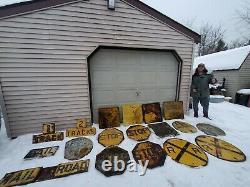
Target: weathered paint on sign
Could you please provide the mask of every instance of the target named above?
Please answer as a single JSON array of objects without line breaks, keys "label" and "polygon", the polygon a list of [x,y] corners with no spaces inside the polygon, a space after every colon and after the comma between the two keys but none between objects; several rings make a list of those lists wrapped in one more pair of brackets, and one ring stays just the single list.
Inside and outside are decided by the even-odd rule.
[{"label": "weathered paint on sign", "polygon": [[54,179],[56,178],[65,177],[67,176],[76,174],[86,172],[88,171],[90,159],[86,160],[83,160],[72,162],[63,163],[56,166],[55,166],[44,168],[41,171],[38,178],[37,177],[37,182]]},{"label": "weathered paint on sign", "polygon": [[85,119],[79,119],[78,118],[76,127],[79,128],[86,128],[87,126],[87,120]]},{"label": "weathered paint on sign", "polygon": [[64,158],[70,160],[77,160],[82,158],[90,153],[93,148],[93,143],[90,139],[81,137],[82,138],[76,138],[69,141],[65,143],[65,149]]},{"label": "weathered paint on sign", "polygon": [[40,167],[36,168],[33,168],[17,171],[9,173],[8,173],[1,179],[0,184],[1,187],[5,187],[18,185],[22,185],[31,183],[35,182],[35,181],[38,176],[41,169]]},{"label": "weathered paint on sign", "polygon": [[165,152],[160,145],[147,141],[146,142],[138,143],[134,148],[132,151],[133,156],[136,162],[140,164],[139,161],[139,159],[144,166],[147,160],[149,161],[148,164],[147,168],[151,169],[159,166],[163,166],[165,162],[166,157],[166,153]]},{"label": "weathered paint on sign", "polygon": [[33,144],[45,142],[54,141],[62,141],[64,138],[64,132],[57,132],[53,134],[43,134],[33,135],[33,142],[32,142]]},{"label": "weathered paint on sign", "polygon": [[51,147],[48,147],[44,148],[34,149],[30,150],[28,154],[23,158],[25,159],[41,158],[45,157],[54,156],[57,151],[59,147],[60,146],[55,146]]},{"label": "weathered paint on sign", "polygon": [[[96,159],[95,168],[103,174],[108,177],[116,175],[120,175],[124,173],[126,171],[127,167],[127,165],[130,159],[128,151],[116,146],[112,146],[112,147],[105,148],[103,151],[96,155]],[[105,161],[110,161],[111,165],[112,164],[109,168],[109,170],[103,170],[106,169],[102,167]],[[115,165],[115,160],[119,162],[119,161],[123,161],[125,165],[123,169],[121,168],[120,167],[120,165],[116,166]],[[118,169],[116,169],[116,167],[118,167],[120,168]]]},{"label": "weathered paint on sign", "polygon": [[148,139],[151,133],[151,131],[146,127],[142,125],[136,125],[134,126],[130,126],[127,130],[126,132],[128,137],[131,139],[138,141],[143,141]]},{"label": "weathered paint on sign", "polygon": [[201,131],[208,135],[217,136],[224,136],[226,135],[224,131],[221,129],[212,125],[203,123],[200,123],[195,126]]},{"label": "weathered paint on sign", "polygon": [[106,147],[114,145],[119,145],[124,139],[123,132],[115,128],[109,128],[111,129],[107,129],[101,132],[98,136],[98,142],[102,145]]},{"label": "weathered paint on sign", "polygon": [[160,122],[162,121],[162,117],[160,103],[150,103],[148,104],[144,104],[142,105],[143,115],[143,119],[145,123],[149,123]]},{"label": "weathered paint on sign", "polygon": [[220,159],[233,162],[241,162],[246,160],[246,157],[244,153],[239,149],[233,145],[223,140],[218,139],[214,137],[202,135],[203,136],[197,136],[195,140],[197,144],[198,145],[205,151],[210,154]]},{"label": "weathered paint on sign", "polygon": [[162,123],[149,124],[148,127],[152,129],[156,135],[162,138],[172,136],[176,136],[180,134],[168,124],[166,122],[162,122]]},{"label": "weathered paint on sign", "polygon": [[84,128],[70,128],[66,129],[66,137],[72,137],[87,136],[92,136],[96,134],[96,128],[94,127],[88,127]]},{"label": "weathered paint on sign", "polygon": [[142,105],[140,104],[124,104],[123,106],[122,104],[123,116],[123,123],[127,125],[138,124],[142,123],[143,119],[142,110]]},{"label": "weathered paint on sign", "polygon": [[42,129],[43,127],[42,133],[45,134],[54,134],[55,132],[55,123],[44,123]]},{"label": "weathered paint on sign", "polygon": [[174,121],[176,122],[172,122],[174,123],[172,124],[174,128],[182,132],[183,133],[196,133],[197,131],[197,129],[195,127],[188,123],[181,121]]},{"label": "weathered paint on sign", "polygon": [[165,102],[163,103],[164,113],[164,117],[166,120],[177,119],[184,119],[184,117],[183,102],[181,101],[176,101],[178,102],[172,101],[168,101],[170,102]]},{"label": "weathered paint on sign", "polygon": [[109,107],[105,108],[99,108],[98,112],[99,114],[99,128],[102,129],[115,127],[119,127],[120,125],[120,117],[119,108],[117,107]]},{"label": "weathered paint on sign", "polygon": [[167,154],[169,156],[175,161],[179,163],[193,167],[195,167],[206,166],[208,162],[208,158],[207,156],[201,148],[187,141],[180,139],[174,138],[172,139],[168,139],[163,145],[163,147]]}]

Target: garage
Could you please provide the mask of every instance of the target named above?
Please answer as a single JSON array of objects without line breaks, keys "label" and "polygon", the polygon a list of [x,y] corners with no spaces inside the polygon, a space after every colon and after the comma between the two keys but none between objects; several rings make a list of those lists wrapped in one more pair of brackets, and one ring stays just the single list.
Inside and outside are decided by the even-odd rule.
[{"label": "garage", "polygon": [[159,102],[176,100],[178,97],[178,92],[179,88],[178,84],[180,63],[177,56],[172,51],[168,51],[135,49],[99,48],[89,59],[88,63],[90,70],[92,109],[94,122],[98,122],[98,108],[112,105],[116,105],[120,106],[125,103],[138,103]]}]

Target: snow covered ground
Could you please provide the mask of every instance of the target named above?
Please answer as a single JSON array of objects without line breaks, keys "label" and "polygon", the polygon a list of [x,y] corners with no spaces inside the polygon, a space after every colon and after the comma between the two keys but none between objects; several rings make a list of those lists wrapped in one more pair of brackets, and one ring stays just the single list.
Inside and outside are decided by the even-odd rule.
[{"label": "snow covered ground", "polygon": [[[123,175],[110,177],[108,178],[95,169],[95,156],[105,148],[97,142],[97,136],[102,130],[97,130],[97,135],[89,138],[94,142],[94,147],[90,154],[82,159],[90,159],[90,166],[88,172],[57,179],[27,185],[27,186],[42,187],[72,186],[76,187],[91,186],[114,186],[118,187],[127,186],[148,186],[181,187],[185,186],[220,187],[224,186],[231,187],[245,187],[250,186],[250,123],[250,108],[225,102],[221,103],[211,103],[210,108],[210,116],[213,120],[211,121],[201,117],[197,119],[192,117],[192,111],[189,116],[185,116],[185,121],[195,125],[201,122],[206,122],[219,127],[226,132],[226,137],[218,137],[233,144],[239,148],[245,153],[247,160],[244,162],[237,163],[220,160],[208,154],[209,161],[207,167],[197,168],[192,168],[176,163],[170,157],[166,157],[165,166],[152,169],[147,171],[145,176],[139,176],[139,173],[130,172],[126,171]],[[0,136],[0,179],[4,176],[6,172],[10,172],[28,168],[42,166],[44,167],[57,165],[62,162],[68,162],[64,157],[64,144],[71,138],[66,138],[61,142],[52,142],[32,145],[32,134],[21,136],[16,139],[12,140],[7,139],[3,127]],[[50,146],[59,145],[60,147],[55,156],[51,157],[24,161],[23,158],[30,149]],[[133,158],[131,152],[137,142],[128,139],[125,132],[127,127],[120,128],[124,133],[125,139],[119,146],[130,152],[130,157]],[[185,134],[181,133],[178,137],[189,141],[195,144],[195,137],[204,134],[200,131],[194,134]],[[159,138],[152,133],[149,140],[161,145],[169,138]],[[170,124],[174,121],[166,121]]]}]

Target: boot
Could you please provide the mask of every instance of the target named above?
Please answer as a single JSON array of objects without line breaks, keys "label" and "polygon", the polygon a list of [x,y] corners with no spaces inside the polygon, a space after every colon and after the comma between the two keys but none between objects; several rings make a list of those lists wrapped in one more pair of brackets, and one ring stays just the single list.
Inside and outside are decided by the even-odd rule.
[{"label": "boot", "polygon": [[212,119],[208,117],[208,112],[204,112],[203,118],[204,117],[208,119],[210,120]]},{"label": "boot", "polygon": [[194,117],[197,118],[198,118],[198,112],[194,112]]}]

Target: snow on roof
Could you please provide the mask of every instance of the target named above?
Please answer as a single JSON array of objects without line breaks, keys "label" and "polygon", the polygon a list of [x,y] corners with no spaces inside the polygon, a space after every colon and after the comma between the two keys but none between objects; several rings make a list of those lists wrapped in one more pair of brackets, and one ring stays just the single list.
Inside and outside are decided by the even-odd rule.
[{"label": "snow on roof", "polygon": [[13,4],[22,2],[31,1],[33,0],[1,0],[0,3],[0,7]]},{"label": "snow on roof", "polygon": [[247,56],[250,52],[250,45],[249,45],[247,46],[246,46],[229,50],[211,54],[199,57],[196,57],[194,60],[194,64],[193,68],[195,69],[198,65],[200,63],[204,63],[206,67],[209,71],[218,70],[224,70],[235,69],[239,69],[242,64]]}]

